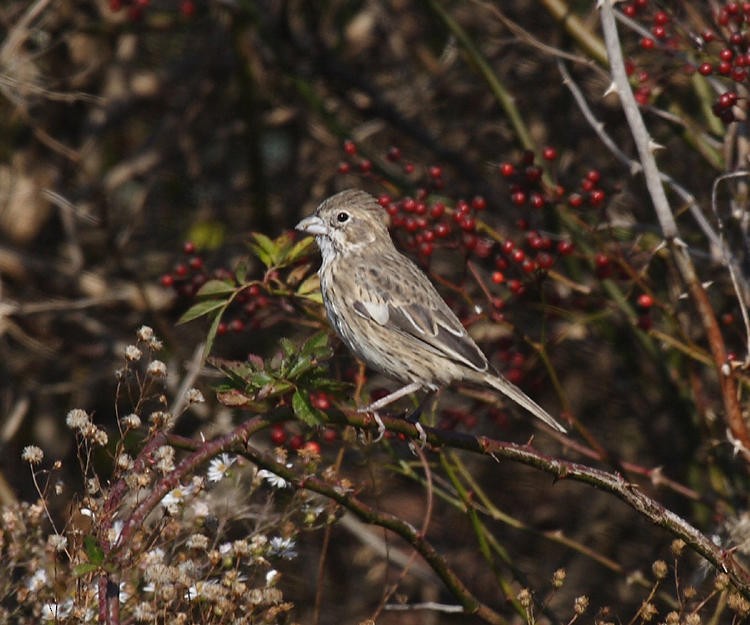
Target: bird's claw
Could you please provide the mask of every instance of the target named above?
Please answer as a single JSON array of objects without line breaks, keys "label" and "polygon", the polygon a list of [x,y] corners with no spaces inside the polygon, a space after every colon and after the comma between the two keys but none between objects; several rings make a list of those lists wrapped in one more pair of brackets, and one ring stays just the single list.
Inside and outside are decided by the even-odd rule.
[{"label": "bird's claw", "polygon": [[[423,450],[427,444],[427,436],[426,432],[422,426],[419,422],[415,422],[413,425],[418,430],[419,451]],[[411,446],[417,444],[415,440],[411,440],[409,444],[410,448],[412,448],[412,452],[418,455],[415,448]]]},{"label": "bird's claw", "polygon": [[[378,427],[378,431],[377,435],[374,439],[369,442],[369,444],[374,444],[378,442],[383,439],[386,429],[386,427],[383,421],[378,412],[370,410],[366,408],[361,408],[356,411],[362,414],[367,414],[371,415]],[[364,442],[364,431],[361,431],[362,438]]]}]

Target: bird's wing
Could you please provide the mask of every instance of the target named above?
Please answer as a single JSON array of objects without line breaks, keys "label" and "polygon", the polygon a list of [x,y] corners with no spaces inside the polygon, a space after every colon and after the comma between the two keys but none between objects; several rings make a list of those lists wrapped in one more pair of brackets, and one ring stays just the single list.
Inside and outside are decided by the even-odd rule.
[{"label": "bird's wing", "polygon": [[487,371],[488,365],[486,357],[422,271],[409,258],[397,253],[392,256],[380,257],[377,265],[357,266],[354,270],[357,294],[352,306],[357,313],[387,328],[392,329],[405,337],[425,344],[441,355],[478,371]]}]

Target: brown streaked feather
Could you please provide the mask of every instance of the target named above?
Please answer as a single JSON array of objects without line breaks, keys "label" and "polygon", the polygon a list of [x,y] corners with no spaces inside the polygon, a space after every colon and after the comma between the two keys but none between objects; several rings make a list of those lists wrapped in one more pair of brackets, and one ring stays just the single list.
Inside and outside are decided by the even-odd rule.
[{"label": "brown streaked feather", "polygon": [[[379,267],[355,268],[355,278],[363,292],[369,294],[369,300],[364,299],[353,302],[355,311],[377,323],[402,335],[430,347],[432,351],[455,362],[461,363],[479,372],[488,371],[488,364],[486,358],[455,315],[412,261],[395,251],[380,260]],[[394,276],[403,275],[404,271],[409,274],[409,280],[395,281]],[[395,272],[393,265],[399,265]],[[410,288],[403,288],[404,283]]]}]

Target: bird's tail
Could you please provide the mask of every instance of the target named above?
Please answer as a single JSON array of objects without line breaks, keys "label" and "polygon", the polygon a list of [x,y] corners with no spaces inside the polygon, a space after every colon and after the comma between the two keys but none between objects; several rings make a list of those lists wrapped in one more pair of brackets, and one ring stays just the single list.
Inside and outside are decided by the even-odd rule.
[{"label": "bird's tail", "polygon": [[520,389],[512,383],[500,376],[496,376],[489,373],[484,374],[483,381],[505,395],[512,400],[552,428],[563,433],[567,432],[566,428],[557,421]]}]

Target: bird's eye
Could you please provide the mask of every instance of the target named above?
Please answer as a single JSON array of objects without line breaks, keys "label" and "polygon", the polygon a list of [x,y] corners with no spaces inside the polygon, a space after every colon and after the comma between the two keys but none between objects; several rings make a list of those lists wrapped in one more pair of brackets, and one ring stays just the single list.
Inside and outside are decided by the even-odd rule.
[{"label": "bird's eye", "polygon": [[343,211],[338,213],[336,218],[339,223],[345,223],[349,218],[349,214],[346,212],[344,212]]}]

